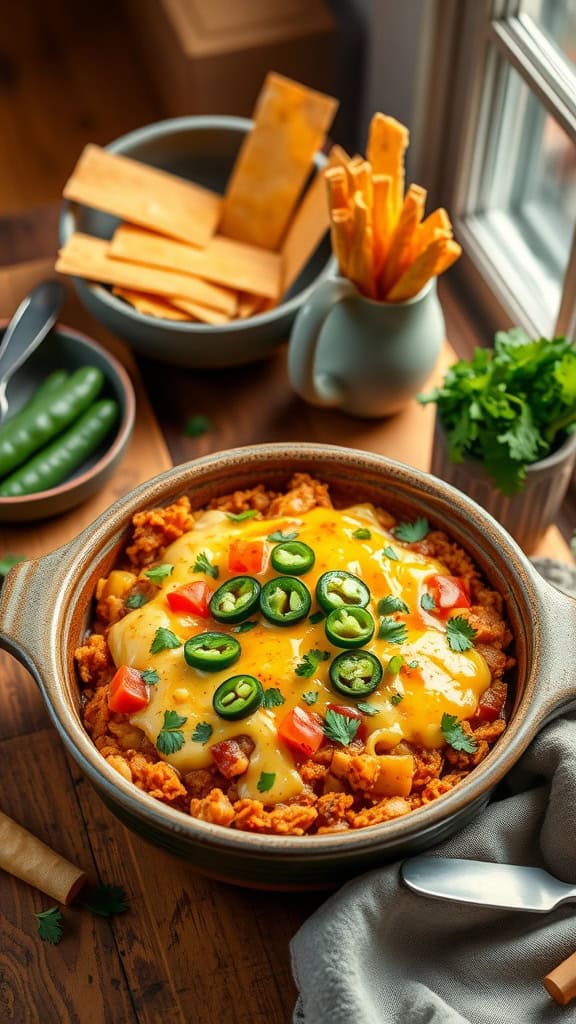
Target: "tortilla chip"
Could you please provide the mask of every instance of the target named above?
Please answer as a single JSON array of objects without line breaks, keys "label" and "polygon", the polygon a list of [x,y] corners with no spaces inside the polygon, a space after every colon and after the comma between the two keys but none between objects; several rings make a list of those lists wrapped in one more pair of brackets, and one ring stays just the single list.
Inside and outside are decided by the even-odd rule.
[{"label": "tortilla chip", "polygon": [[199,246],[205,246],[213,234],[221,214],[222,202],[221,197],[210,191],[184,179],[93,145],[86,145],[63,191],[63,197],[109,213],[133,223]]},{"label": "tortilla chip", "polygon": [[188,321],[192,318],[183,311],[178,309],[170,302],[162,297],[119,287],[113,287],[113,294],[125,300],[139,312],[157,318],[179,321]]},{"label": "tortilla chip", "polygon": [[266,79],[255,108],[253,130],[245,137],[225,193],[220,232],[226,236],[271,250],[279,248],[312,166],[314,154],[322,148],[325,136],[337,109],[339,101],[271,72]]}]

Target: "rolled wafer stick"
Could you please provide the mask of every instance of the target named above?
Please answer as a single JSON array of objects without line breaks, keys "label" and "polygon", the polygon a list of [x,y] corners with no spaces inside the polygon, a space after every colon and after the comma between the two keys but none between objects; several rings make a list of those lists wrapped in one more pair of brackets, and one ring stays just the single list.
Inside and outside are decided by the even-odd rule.
[{"label": "rolled wafer stick", "polygon": [[543,984],[550,995],[555,1001],[561,1005],[567,1005],[570,1001],[576,997],[576,953],[573,953],[543,978]]},{"label": "rolled wafer stick", "polygon": [[65,905],[71,903],[88,880],[85,873],[65,859],[7,816],[0,811],[0,868],[26,882]]}]

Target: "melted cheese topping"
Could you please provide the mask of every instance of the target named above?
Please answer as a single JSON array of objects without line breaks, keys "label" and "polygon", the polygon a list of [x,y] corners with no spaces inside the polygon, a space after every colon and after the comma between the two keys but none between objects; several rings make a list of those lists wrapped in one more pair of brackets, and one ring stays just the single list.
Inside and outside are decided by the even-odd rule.
[{"label": "melted cheese topping", "polygon": [[[377,655],[385,670],[390,658],[401,653],[405,661],[398,676],[385,671],[378,689],[363,700],[379,709],[366,720],[368,752],[385,753],[402,740],[431,749],[444,746],[440,724],[444,712],[464,720],[474,715],[479,697],[490,684],[490,673],[484,658],[474,649],[461,653],[451,651],[445,636],[445,622],[421,608],[420,601],[428,575],[448,573],[440,563],[403,547],[379,523],[372,506],[364,505],[341,511],[319,507],[298,517],[234,522],[218,511],[201,515],[194,528],[165,549],[162,562],[174,564],[174,572],[159,585],[156,598],[118,621],[109,631],[109,644],[115,664],[156,670],[160,681],[150,688],[150,704],[129,718],[155,744],[167,710],[174,710],[187,719],[181,729],[186,740],[180,750],[163,758],[183,773],[212,765],[210,744],[241,735],[249,735],[255,744],[248,771],[237,780],[240,797],[261,798],[257,785],[261,772],[275,774],[275,782],[264,798],[270,804],[297,795],[304,787],[289,750],[277,739],[277,725],[295,704],[307,708],[301,696],[309,690],[319,694],[311,710],[324,715],[328,704],[354,703],[332,689],[329,679],[329,660],[321,661],[310,678],[298,676],[294,668],[312,648],[330,652],[331,659],[342,652],[327,641],[323,621],[313,625],[308,618],[290,627],[275,626],[258,613],[250,617],[259,623],[252,630],[235,634],[243,650],[238,662],[222,671],[207,673],[186,665],[182,647],[150,654],[150,648],[158,627],[170,629],[182,641],[207,630],[230,632],[233,627],[170,610],[165,594],[189,582],[208,578],[192,569],[200,551],[220,570],[214,588],[236,574],[228,571],[228,547],[234,539],[265,541],[270,552],[274,544],[266,538],[276,530],[297,530],[299,539],[312,547],[317,557],[312,570],[300,577],[313,595],[318,577],[327,570],[344,569],[364,579],[372,594],[369,609],[378,625],[377,601],[391,593],[402,598],[411,612],[395,617],[408,628],[408,641],[400,645],[375,637],[365,647]],[[255,675],[266,689],[278,687],[286,701],[279,707],[261,708],[241,721],[224,721],[212,708],[213,691],[227,678],[240,673]],[[210,723],[213,731],[207,744],[191,740],[197,724]],[[370,529],[371,539],[359,540],[352,534],[361,527]],[[269,564],[259,578],[261,583],[278,575]],[[387,558],[382,548],[392,546],[398,560]]]}]

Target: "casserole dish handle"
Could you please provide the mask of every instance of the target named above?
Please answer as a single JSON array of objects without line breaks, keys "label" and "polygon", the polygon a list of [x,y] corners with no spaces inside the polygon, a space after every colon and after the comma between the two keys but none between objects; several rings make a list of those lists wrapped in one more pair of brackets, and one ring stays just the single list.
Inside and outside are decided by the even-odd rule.
[{"label": "casserole dish handle", "polygon": [[576,670],[574,666],[574,653],[576,649],[576,599],[547,581],[533,569],[535,587],[539,598],[539,607],[535,612],[540,624],[536,643],[539,649],[535,651],[538,668],[537,683],[529,716],[533,724],[534,736],[544,724],[566,713],[576,710]]},{"label": "casserole dish handle", "polygon": [[38,558],[17,563],[10,569],[0,589],[0,648],[9,652],[29,671],[44,693],[45,689],[43,681],[48,645],[57,643],[57,636],[53,636],[55,613],[63,594],[63,567],[74,550],[81,547],[84,539],[82,534],[70,543]]}]

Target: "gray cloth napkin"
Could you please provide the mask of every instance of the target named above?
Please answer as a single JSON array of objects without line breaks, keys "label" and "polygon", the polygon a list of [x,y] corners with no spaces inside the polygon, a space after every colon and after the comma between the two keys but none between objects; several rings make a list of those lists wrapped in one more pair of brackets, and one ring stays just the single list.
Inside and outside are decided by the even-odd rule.
[{"label": "gray cloth napkin", "polygon": [[[299,930],[291,942],[293,972],[300,995],[294,1014],[294,1024],[541,1024],[576,1021],[576,1002],[564,1008],[552,1001],[540,979],[576,949],[576,904],[545,914],[520,913],[432,900],[413,893],[400,882],[398,861],[351,881],[329,899]],[[576,884],[576,714],[568,715],[544,728],[506,779],[496,798],[472,824],[428,853],[432,856],[460,857],[543,867],[563,880]]]},{"label": "gray cloth napkin", "polygon": [[[576,903],[546,914],[520,913],[428,899],[409,891],[399,880],[399,862],[369,873],[345,885],[302,926],[291,942],[293,974],[300,994],[294,1013],[294,1024],[553,1024],[576,1021],[576,1000],[566,1008],[551,1000],[540,979],[576,949]],[[542,867],[563,880],[576,885],[576,712],[545,727],[501,785],[495,798],[473,823],[427,854],[431,856],[456,857]],[[533,559],[536,569],[558,588],[576,597],[576,568],[548,559]]]}]

